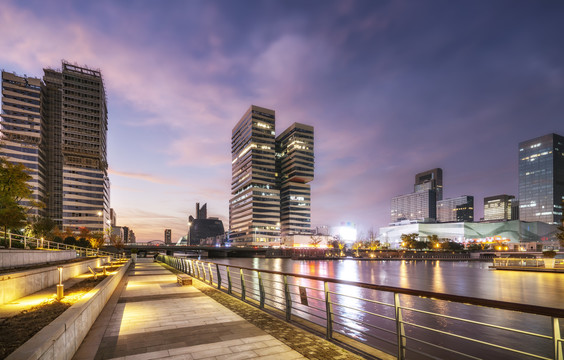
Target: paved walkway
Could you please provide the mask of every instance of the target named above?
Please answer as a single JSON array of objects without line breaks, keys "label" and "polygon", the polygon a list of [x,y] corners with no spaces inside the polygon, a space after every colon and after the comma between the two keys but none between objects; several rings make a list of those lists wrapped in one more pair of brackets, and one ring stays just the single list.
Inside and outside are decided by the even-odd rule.
[{"label": "paved walkway", "polygon": [[139,259],[113,295],[73,358],[77,360],[96,359],[244,359],[252,358],[263,359],[305,359],[302,355],[271,335],[255,326],[206,295],[193,286],[179,286],[173,273],[152,259]]}]

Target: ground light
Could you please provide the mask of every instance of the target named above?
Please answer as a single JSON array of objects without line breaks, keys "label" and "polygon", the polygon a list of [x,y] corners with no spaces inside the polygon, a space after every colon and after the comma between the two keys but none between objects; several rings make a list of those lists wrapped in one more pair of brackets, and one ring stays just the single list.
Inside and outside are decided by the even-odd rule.
[{"label": "ground light", "polygon": [[62,266],[58,266],[57,269],[58,269],[59,277],[59,282],[57,285],[57,300],[61,301],[60,300],[64,297],[64,291],[63,278],[62,273],[63,275],[63,268]]}]

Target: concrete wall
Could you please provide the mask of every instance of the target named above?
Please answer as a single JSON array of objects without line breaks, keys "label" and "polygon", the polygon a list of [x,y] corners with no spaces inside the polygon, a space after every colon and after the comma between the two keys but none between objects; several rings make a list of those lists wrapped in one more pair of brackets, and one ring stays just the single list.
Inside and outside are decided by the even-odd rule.
[{"label": "concrete wall", "polygon": [[[59,276],[57,266],[49,266],[30,270],[0,274],[0,305],[31,294],[48,287],[57,284]],[[93,258],[89,260],[63,265],[63,281],[82,274],[88,272],[89,265],[93,268],[109,262],[111,260],[109,256],[107,257]]]},{"label": "concrete wall", "polygon": [[26,250],[20,249],[16,250],[14,249],[8,250],[4,249],[0,249],[0,269],[11,268],[37,264],[68,260],[76,258],[76,250],[63,250],[59,251],[43,250]]},{"label": "concrete wall", "polygon": [[107,278],[99,284],[81,299],[50,324],[44,328],[5,359],[8,360],[15,360],[26,359],[33,360],[37,359],[44,360],[71,360],[73,356],[78,349],[86,335],[120,282],[127,270],[131,262],[129,260],[125,265],[121,267],[117,274]]}]

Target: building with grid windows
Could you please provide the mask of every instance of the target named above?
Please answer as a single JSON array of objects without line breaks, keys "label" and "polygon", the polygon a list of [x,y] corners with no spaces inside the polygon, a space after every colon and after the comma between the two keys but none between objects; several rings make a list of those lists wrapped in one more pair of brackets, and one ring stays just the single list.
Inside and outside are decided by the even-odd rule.
[{"label": "building with grid windows", "polygon": [[105,89],[100,71],[63,62],[60,70],[44,69],[44,79],[22,77],[2,72],[2,142],[0,146],[0,155],[25,164],[33,178],[31,185],[34,190],[34,198],[44,203],[46,207],[34,209],[33,213],[50,217],[61,229],[85,227],[93,231],[103,231],[110,223],[109,188],[106,153],[107,111]]},{"label": "building with grid windows", "polygon": [[275,138],[275,111],[252,105],[232,130],[232,167],[231,198],[229,206],[229,241],[236,245],[279,245],[282,237],[311,233],[311,192],[309,183],[314,177],[313,127],[303,124],[295,123]]},{"label": "building with grid windows", "polygon": [[280,215],[280,222],[281,236],[285,237],[295,235],[311,233],[311,189],[308,183],[314,179],[314,151],[313,147],[314,133],[313,127],[303,124],[295,123],[276,138],[277,168],[281,204]]},{"label": "building with grid windows", "polygon": [[549,134],[519,143],[519,219],[526,221],[539,221],[551,224],[559,224],[562,217],[564,194],[564,137],[557,134]]},{"label": "building with grid windows", "polygon": [[437,201],[442,199],[443,188],[442,175],[442,169],[436,168],[415,175],[414,192],[409,194],[401,195],[392,198],[391,203],[391,222],[393,223],[408,220],[433,221],[437,220]]},{"label": "building with grid windows", "polygon": [[[46,202],[46,177],[47,169],[45,148],[46,129],[41,117],[41,101],[42,83],[40,79],[24,77],[2,71],[2,112],[0,116],[0,155],[10,162],[22,164],[27,167],[28,173],[31,177],[29,184],[31,188],[33,202],[41,204]],[[43,208],[34,206],[28,201],[24,201],[22,205],[31,206],[31,215],[44,215]]]},{"label": "building with grid windows", "polygon": [[484,198],[484,221],[496,221],[513,220],[512,212],[513,204],[515,197],[511,195],[503,194]]},{"label": "building with grid windows", "polygon": [[463,195],[458,197],[445,199],[443,200],[437,201],[437,222],[470,222],[474,221],[474,196]]}]

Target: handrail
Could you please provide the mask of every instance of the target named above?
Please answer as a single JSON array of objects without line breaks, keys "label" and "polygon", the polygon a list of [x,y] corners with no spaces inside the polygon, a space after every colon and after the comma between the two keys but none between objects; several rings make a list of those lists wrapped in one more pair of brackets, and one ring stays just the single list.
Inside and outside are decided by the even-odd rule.
[{"label": "handrail", "polygon": [[[222,264],[194,259],[184,259],[159,254],[159,260],[202,281],[207,284],[243,301],[253,303],[261,309],[268,308],[289,322],[296,320],[302,325],[315,329],[324,328],[328,340],[335,339],[366,353],[376,352],[375,357],[385,358],[391,355],[401,359],[417,354],[436,359],[435,351],[461,355],[470,358],[481,358],[482,351],[501,351],[505,357],[517,354],[540,359],[564,360],[560,322],[564,315],[564,309],[553,308],[456,295],[370,284],[325,277],[251,268],[243,266]],[[528,320],[526,313],[542,316],[541,321],[550,320],[542,332],[535,332],[502,323],[477,321],[482,307],[521,313],[519,320]],[[431,311],[433,300],[443,300],[476,308],[465,317],[449,315],[442,310]],[[331,290],[337,285],[354,286],[363,290],[361,297],[344,291]],[[320,283],[321,287],[313,287],[289,281],[290,278],[311,280]],[[536,353],[530,345],[528,338],[543,342],[543,351]],[[523,337],[508,343],[501,343],[492,339],[504,339],[506,333]],[[394,295],[391,302],[378,301],[373,296],[382,293]],[[406,303],[400,295],[406,295],[427,300]],[[466,343],[468,347],[461,347],[442,339],[455,339]],[[308,293],[308,289],[321,293],[321,298],[316,294]],[[291,286],[299,288],[299,292],[290,291]],[[496,330],[497,338],[488,332]],[[346,303],[353,298],[359,303]],[[447,327],[444,321],[448,321],[453,327]],[[281,277],[284,281],[278,281],[276,277]],[[222,276],[226,278],[222,286]],[[275,290],[266,292],[264,288]],[[277,275],[265,277],[264,274]]]},{"label": "handrail", "polygon": [[[98,249],[81,247],[79,246],[56,242],[51,241],[43,239],[39,239],[34,237],[16,234],[12,234],[11,232],[7,232],[4,236],[4,240],[9,242],[8,248],[12,248],[11,247],[12,240],[24,244],[24,249],[28,243],[35,244],[36,248],[51,250],[61,250],[61,246],[65,250],[74,250],[81,253],[84,252],[86,257],[89,254],[98,256],[99,255],[104,256],[121,257],[121,255],[105,251],[102,251]],[[47,248],[43,247],[47,244]]]},{"label": "handrail", "polygon": [[[464,303],[474,305],[483,306],[521,312],[555,317],[564,318],[564,309],[560,309],[528,304],[517,303],[473,297],[451,294],[440,293],[429,291],[403,288],[365,283],[312,275],[291,273],[269,270],[252,268],[241,266],[230,266],[245,270],[284,276],[297,276],[301,278],[330,283],[345,285],[355,286],[372,290],[382,291],[422,297]],[[197,262],[228,266],[228,265],[201,260]]]}]

